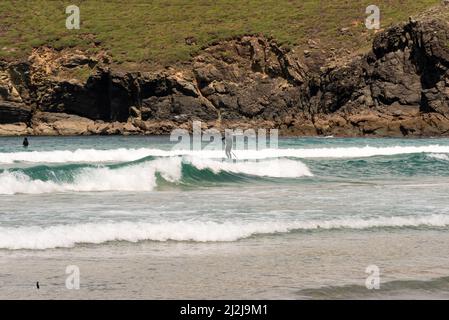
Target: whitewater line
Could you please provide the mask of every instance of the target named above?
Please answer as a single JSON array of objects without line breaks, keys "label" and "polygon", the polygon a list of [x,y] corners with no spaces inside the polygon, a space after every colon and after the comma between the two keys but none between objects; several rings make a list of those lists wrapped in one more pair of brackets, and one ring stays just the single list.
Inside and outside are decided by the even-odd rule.
[{"label": "whitewater line", "polygon": [[92,244],[99,244],[111,241],[120,241],[135,242],[148,240],[155,241],[184,241],[207,242],[228,242],[240,240],[256,235],[280,233],[288,233],[296,230],[339,229],[366,229],[388,227],[408,228],[413,227],[449,227],[449,215],[430,215],[423,217],[410,216],[406,217],[381,217],[368,219],[354,218],[341,219],[280,222],[279,221],[251,222],[226,221],[221,223],[209,221],[144,222],[89,223],[68,225],[57,225],[45,227],[0,227],[0,249],[46,249],[62,247],[69,248],[81,243]]},{"label": "whitewater line", "polygon": [[[103,150],[91,149],[79,149],[72,151],[67,150],[20,152],[14,153],[0,153],[0,163],[10,164],[16,162],[47,163],[81,163],[114,162],[135,161],[149,156],[162,157],[184,156],[187,155],[202,158],[211,158],[220,159],[225,157],[223,150],[203,150],[199,151],[181,150],[166,150],[146,148],[130,149],[120,148],[118,149]],[[406,154],[424,153],[445,154],[449,154],[449,146],[431,145],[425,146],[404,146],[374,147],[370,146],[360,147],[311,148],[285,149],[241,150],[233,150],[239,160],[263,159],[283,157],[302,158],[359,158],[377,156],[384,156]]]},{"label": "whitewater line", "polygon": [[57,176],[52,180],[33,179],[22,171],[12,171],[6,170],[0,173],[0,194],[10,195],[19,194],[30,194],[76,192],[127,191],[152,191],[157,185],[156,173],[160,174],[168,182],[180,182],[183,177],[182,170],[183,165],[190,165],[199,170],[209,170],[216,174],[223,172],[248,175],[256,177],[291,178],[298,178],[306,176],[314,176],[303,162],[287,159],[271,159],[258,162],[242,162],[238,163],[224,162],[208,159],[188,157],[172,157],[170,158],[159,158],[140,163],[112,169],[108,167],[69,169],[65,173],[71,177],[70,182],[58,180]]}]

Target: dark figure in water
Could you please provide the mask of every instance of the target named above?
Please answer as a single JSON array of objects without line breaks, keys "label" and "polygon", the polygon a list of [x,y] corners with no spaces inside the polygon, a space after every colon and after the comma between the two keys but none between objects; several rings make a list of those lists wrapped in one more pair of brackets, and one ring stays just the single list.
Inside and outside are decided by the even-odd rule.
[{"label": "dark figure in water", "polygon": [[39,289],[40,289],[39,283],[37,280],[36,284],[36,288]]},{"label": "dark figure in water", "polygon": [[28,147],[29,145],[28,139],[26,138],[24,138],[23,143],[23,147]]},{"label": "dark figure in water", "polygon": [[233,138],[231,134],[225,133],[225,137],[222,138],[222,141],[225,141],[225,150],[226,156],[229,160],[230,159],[232,158],[231,153],[233,142]]}]

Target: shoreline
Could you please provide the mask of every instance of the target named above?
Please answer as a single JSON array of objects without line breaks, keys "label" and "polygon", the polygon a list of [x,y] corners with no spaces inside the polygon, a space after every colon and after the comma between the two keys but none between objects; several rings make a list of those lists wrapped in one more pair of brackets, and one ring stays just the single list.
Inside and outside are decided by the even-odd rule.
[{"label": "shoreline", "polygon": [[[250,299],[371,299],[378,298],[395,299],[399,296],[420,296],[429,299],[447,297],[445,291],[449,284],[447,275],[434,259],[435,251],[441,252],[443,248],[431,245],[431,241],[421,241],[424,233],[426,238],[440,241],[446,233],[432,230],[424,231],[402,230],[393,234],[387,231],[359,232],[350,230],[337,233],[330,231],[312,234],[290,234],[279,237],[268,237],[262,242],[258,239],[249,239],[228,243],[151,242],[147,241],[136,243],[112,243],[104,245],[79,245],[74,248],[38,251],[17,251],[8,253],[0,265],[4,285],[0,291],[0,297],[6,299],[22,298],[37,299],[201,299],[227,298]],[[369,290],[365,288],[366,268],[373,260],[380,265],[382,278],[380,290]],[[65,269],[68,264],[80,266],[80,290],[69,290],[65,288]],[[33,286],[36,280],[40,280],[41,288],[38,292]],[[388,260],[381,252],[388,252]],[[411,262],[414,267],[405,267]],[[438,284],[433,289],[432,281]],[[391,243],[401,243],[400,247]],[[7,266],[13,264],[14,270]],[[175,277],[177,282],[169,281]],[[335,234],[339,240],[335,243]]]},{"label": "shoreline", "polygon": [[181,317],[272,316],[279,310],[271,300],[449,300],[449,4],[449,0],[381,0],[372,5],[341,0],[328,3],[298,0],[229,2],[137,1],[122,2],[86,0],[72,3],[8,0],[0,5],[0,118],[0,300],[185,300],[175,308],[161,310]]},{"label": "shoreline", "polygon": [[[0,124],[0,137],[21,137],[30,136],[32,137],[43,136],[53,137],[58,136],[169,136],[175,130],[184,130],[192,135],[192,121],[181,123],[162,121],[143,121],[136,119],[126,122],[97,122],[83,118],[81,121],[74,120],[62,121],[58,121],[51,123],[41,123],[36,126],[29,126],[24,123],[4,124]],[[364,133],[356,126],[349,128],[343,128],[338,126],[329,128],[324,132],[311,125],[293,127],[285,128],[285,124],[280,126],[265,120],[259,121],[251,120],[247,121],[239,120],[240,121],[224,122],[213,121],[205,122],[201,122],[201,127],[202,133],[207,130],[218,130],[221,134],[226,130],[241,130],[244,132],[248,130],[254,130],[256,134],[260,129],[265,130],[269,133],[272,130],[278,130],[278,136],[283,138],[322,137],[349,138],[434,138],[438,137],[445,138],[449,137],[449,131],[442,133],[432,132],[431,126],[427,130],[406,134],[390,127],[401,128],[401,121],[392,122],[386,127],[379,128],[378,130],[383,130],[386,134],[372,133]],[[333,115],[326,118],[321,118],[325,123],[332,122]],[[63,115],[71,118],[73,115]],[[434,121],[433,125],[437,125]]]},{"label": "shoreline", "polygon": [[[171,151],[166,137],[84,137],[36,137],[29,152],[23,151],[18,138],[2,138],[0,197],[2,202],[1,221],[0,297],[7,299],[173,299],[177,298],[204,299],[225,298],[258,299],[347,299],[445,298],[449,291],[448,246],[441,245],[449,241],[447,208],[449,139],[434,142],[414,140],[346,140],[306,139],[280,140],[279,146],[297,151],[285,153],[280,161],[269,160],[273,152],[239,155],[240,160],[254,156],[262,160],[235,163],[217,160],[216,154],[206,152],[184,160]],[[367,267],[373,265],[380,267],[381,291],[366,290]],[[80,271],[80,290],[70,290],[65,287],[68,266],[78,266]],[[218,151],[218,159],[222,159],[225,153]],[[81,148],[90,150],[74,152]]]},{"label": "shoreline", "polygon": [[[308,138],[331,139],[399,139],[409,140],[418,139],[416,140],[433,139],[437,140],[440,139],[445,139],[449,138],[449,134],[445,135],[441,135],[435,136],[435,135],[403,136],[380,136],[346,135],[298,135],[280,134],[278,138],[287,139],[302,139]],[[170,137],[170,134],[155,134],[149,133],[129,134],[125,133],[123,134],[91,134],[69,135],[51,135],[41,134],[37,135],[33,134],[7,135],[0,135],[0,138],[16,138],[33,137],[31,138],[40,137],[62,137],[60,138],[69,137],[67,138],[74,137],[131,137],[129,136],[138,137]]]}]

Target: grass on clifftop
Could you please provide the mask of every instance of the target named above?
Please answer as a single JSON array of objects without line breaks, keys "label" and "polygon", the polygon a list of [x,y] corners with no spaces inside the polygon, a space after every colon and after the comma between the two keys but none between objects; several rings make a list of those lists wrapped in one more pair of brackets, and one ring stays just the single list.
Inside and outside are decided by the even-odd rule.
[{"label": "grass on clifftop", "polygon": [[[324,48],[346,48],[356,50],[367,47],[373,32],[368,32],[364,26],[365,8],[374,3],[380,7],[382,28],[405,19],[411,15],[415,15],[440,2],[439,0],[260,0],[156,0],[150,1],[126,0],[122,1],[80,0],[63,1],[59,0],[0,0],[0,58],[16,58],[26,56],[32,48],[45,45],[57,48],[74,47],[90,51],[107,50],[117,64],[150,64],[164,65],[187,60],[203,47],[215,41],[239,35],[261,33],[276,39],[281,43],[292,46],[304,44],[309,38],[318,39]],[[79,5],[81,13],[81,30],[66,30],[65,25],[65,7],[71,4]],[[187,45],[185,39],[192,36],[197,40],[195,45]],[[340,28],[350,28],[349,32],[341,33]],[[366,37],[358,37],[364,33]]]}]

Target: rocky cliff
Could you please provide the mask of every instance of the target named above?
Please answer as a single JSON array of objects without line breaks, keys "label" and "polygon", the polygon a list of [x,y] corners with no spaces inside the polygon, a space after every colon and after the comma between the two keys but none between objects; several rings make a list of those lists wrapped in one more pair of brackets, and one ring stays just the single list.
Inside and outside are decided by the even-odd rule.
[{"label": "rocky cliff", "polygon": [[165,134],[176,128],[190,128],[192,120],[202,120],[205,127],[232,128],[279,128],[284,135],[385,136],[432,136],[449,135],[449,26],[446,21],[435,19],[422,19],[397,25],[377,34],[370,53],[327,63],[318,58],[304,59],[301,51],[281,47],[273,40],[258,36],[244,36],[214,44],[205,49],[188,63],[165,68],[154,72],[127,72],[113,67],[108,56],[100,52],[94,56],[69,49],[58,51],[48,48],[35,49],[26,61],[0,62],[0,135],[75,135],[106,134]]}]

